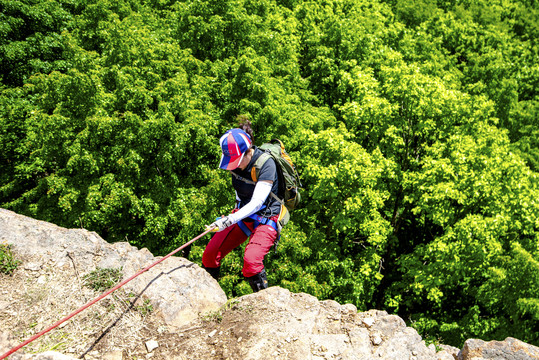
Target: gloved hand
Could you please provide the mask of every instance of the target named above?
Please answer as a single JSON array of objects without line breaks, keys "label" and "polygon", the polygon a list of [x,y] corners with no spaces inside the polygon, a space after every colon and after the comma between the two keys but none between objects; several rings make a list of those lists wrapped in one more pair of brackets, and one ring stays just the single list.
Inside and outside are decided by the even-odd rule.
[{"label": "gloved hand", "polygon": [[214,232],[222,231],[223,230],[232,225],[233,225],[233,219],[227,216],[222,216],[224,217],[219,218],[214,222],[208,226],[206,227],[209,228],[214,228]]}]

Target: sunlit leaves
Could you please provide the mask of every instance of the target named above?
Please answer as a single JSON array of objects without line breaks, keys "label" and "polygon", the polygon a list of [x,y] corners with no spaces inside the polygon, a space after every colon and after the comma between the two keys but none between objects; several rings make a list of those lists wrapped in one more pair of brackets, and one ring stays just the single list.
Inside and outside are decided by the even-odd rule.
[{"label": "sunlit leaves", "polygon": [[[483,294],[479,296],[482,283],[491,276],[491,267],[504,259],[506,248],[520,244],[529,249],[537,249],[536,229],[538,204],[534,199],[537,195],[536,175],[528,171],[520,158],[510,153],[508,139],[496,128],[482,124],[473,126],[473,135],[457,131],[444,142],[439,142],[429,149],[419,171],[409,174],[405,177],[407,186],[414,189],[414,197],[407,196],[406,200],[416,205],[413,211],[415,215],[444,229],[443,234],[427,244],[416,247],[414,253],[403,257],[399,260],[407,291],[396,285],[395,295],[410,291],[408,308],[412,309],[426,299],[439,308],[439,335],[456,343],[463,340],[460,329],[469,326],[468,321],[475,318],[470,312],[464,317],[458,309],[451,315],[442,310],[449,304],[475,304],[478,316],[485,316],[485,310],[481,308]],[[491,336],[495,334],[509,335],[503,322],[493,322],[476,329],[481,336]],[[459,327],[442,331],[442,324],[458,323]],[[523,275],[514,273],[515,281],[524,281]],[[491,308],[491,315],[499,314],[497,309]],[[492,291],[487,297],[497,298]]]},{"label": "sunlit leaves", "polygon": [[[325,234],[325,239],[313,238],[313,242],[318,243],[319,257],[313,271],[317,272],[319,278],[331,285],[333,295],[343,300],[356,302],[363,297],[370,297],[381,279],[379,264],[388,236],[391,232],[389,224],[379,212],[388,196],[382,185],[382,178],[392,171],[392,164],[383,158],[379,152],[369,154],[356,143],[352,139],[342,128],[338,130],[327,130],[311,136],[310,143],[305,145],[299,165],[302,170],[303,179],[309,186],[309,198],[306,208],[309,213],[316,214],[321,223],[317,229]],[[354,277],[354,273],[360,274],[356,280],[351,282],[347,278]]]},{"label": "sunlit leaves", "polygon": [[0,81],[10,86],[21,86],[33,73],[48,73],[55,70],[67,70],[69,64],[63,55],[64,43],[62,31],[73,29],[73,15],[70,11],[72,5],[63,1],[40,1],[42,2],[2,0],[0,4],[0,59]]},{"label": "sunlit leaves", "polygon": [[[110,241],[124,240],[164,255],[200,232],[205,224],[234,207],[234,195],[228,174],[217,168],[220,153],[217,138],[234,125],[238,114],[246,114],[253,123],[256,146],[273,138],[282,139],[301,173],[303,202],[282,234],[280,248],[265,259],[270,283],[367,308],[383,308],[396,311],[422,332],[459,346],[464,337],[513,336],[512,329],[524,340],[536,341],[535,333],[523,331],[537,322],[536,271],[539,215],[537,128],[539,73],[537,63],[537,11],[528,3],[516,1],[367,1],[359,0],[289,1],[252,0],[186,1],[93,0],[85,2],[0,0],[1,93],[0,98],[0,205],[63,226],[89,228]],[[242,247],[224,259],[221,284],[231,297],[251,292],[241,275]],[[190,259],[199,263],[207,238],[192,247]]]},{"label": "sunlit leaves", "polygon": [[[513,243],[508,254],[500,258],[496,265],[489,269],[486,282],[481,286],[480,297],[483,303],[493,312],[504,312],[510,316],[503,318],[504,325],[511,328],[515,336],[529,338],[533,343],[539,339],[539,333],[534,329],[534,325],[539,319],[539,272],[539,255],[537,249],[528,251],[517,243]],[[503,336],[504,327],[497,331]]]}]

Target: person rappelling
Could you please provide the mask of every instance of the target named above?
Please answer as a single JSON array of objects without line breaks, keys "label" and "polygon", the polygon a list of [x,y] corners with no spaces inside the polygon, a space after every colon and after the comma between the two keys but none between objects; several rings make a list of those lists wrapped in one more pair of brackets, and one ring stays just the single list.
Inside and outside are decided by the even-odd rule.
[{"label": "person rappelling", "polygon": [[[206,228],[214,228],[216,232],[205,248],[202,259],[202,265],[214,279],[219,280],[221,260],[234,249],[249,239],[249,243],[245,246],[244,261],[242,272],[254,292],[267,288],[268,284],[264,261],[265,257],[280,237],[281,228],[289,219],[289,211],[299,203],[299,195],[296,184],[297,174],[293,165],[281,142],[277,140],[263,145],[259,148],[253,145],[253,132],[250,121],[241,116],[239,127],[227,131],[219,138],[222,153],[219,168],[230,171],[232,183],[236,196],[236,206],[230,214],[220,217]],[[285,185],[287,181],[282,173],[292,172],[290,187]]]}]

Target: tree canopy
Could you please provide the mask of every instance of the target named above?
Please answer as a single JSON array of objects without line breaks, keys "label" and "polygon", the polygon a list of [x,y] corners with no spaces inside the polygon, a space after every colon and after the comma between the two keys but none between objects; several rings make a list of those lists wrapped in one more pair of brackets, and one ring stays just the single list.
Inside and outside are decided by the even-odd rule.
[{"label": "tree canopy", "polygon": [[[539,4],[526,0],[385,0],[210,0],[46,0],[0,0],[0,206],[66,227],[82,227],[97,232],[109,242],[125,241],[163,256],[201,232],[216,216],[230,212],[235,201],[228,173],[218,169],[220,135],[235,125],[239,114],[252,120],[257,145],[274,138],[282,139],[296,164],[302,180],[302,206],[295,210],[276,251],[269,254],[266,264],[270,283],[325,299],[354,303],[359,309],[380,308],[399,314],[429,340],[460,346],[466,338],[503,339],[509,335],[539,346],[539,52]],[[230,297],[251,292],[241,276],[242,249],[237,249],[224,259],[221,285]],[[194,244],[188,257],[199,264],[207,239]]]}]

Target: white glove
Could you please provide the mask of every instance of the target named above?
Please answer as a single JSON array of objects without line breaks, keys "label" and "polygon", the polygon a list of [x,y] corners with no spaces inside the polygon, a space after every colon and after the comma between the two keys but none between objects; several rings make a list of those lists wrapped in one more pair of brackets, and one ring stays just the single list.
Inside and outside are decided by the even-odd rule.
[{"label": "white glove", "polygon": [[208,226],[208,228],[215,228],[214,232],[221,231],[234,224],[233,219],[228,216],[223,216]]}]

